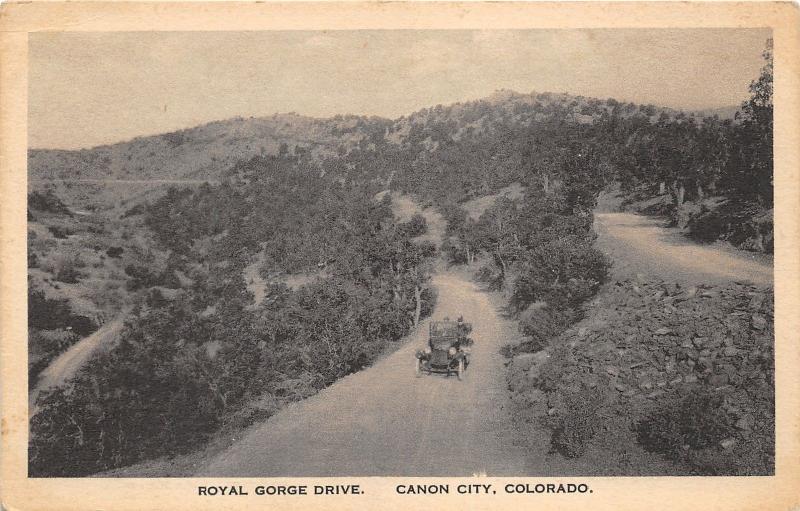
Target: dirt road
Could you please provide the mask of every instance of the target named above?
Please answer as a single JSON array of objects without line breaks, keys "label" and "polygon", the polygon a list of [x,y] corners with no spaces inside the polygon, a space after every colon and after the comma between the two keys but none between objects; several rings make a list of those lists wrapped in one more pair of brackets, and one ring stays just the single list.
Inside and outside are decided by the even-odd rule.
[{"label": "dirt road", "polygon": [[47,389],[62,385],[71,378],[84,366],[100,347],[109,343],[116,339],[121,331],[124,323],[122,317],[105,324],[95,332],[76,343],[50,363],[41,373],[35,388],[29,393],[29,417],[34,416],[37,410],[35,404],[39,393]]},{"label": "dirt road", "polygon": [[523,453],[510,442],[513,434],[509,427],[504,361],[498,350],[516,331],[513,324],[501,319],[487,296],[466,280],[452,273],[442,273],[433,278],[440,295],[435,318],[463,316],[474,324],[473,360],[463,381],[436,375],[415,378],[413,368],[415,350],[423,345],[427,331],[426,321],[403,347],[368,369],[346,377],[313,397],[288,407],[265,422],[250,429],[241,440],[212,460],[200,474],[218,476],[330,476],[403,475],[424,476],[519,475],[527,472]]},{"label": "dirt road", "polygon": [[613,259],[612,275],[617,279],[630,277],[640,273],[651,275],[667,280],[675,280],[685,283],[722,283],[734,280],[749,280],[756,284],[773,285],[773,268],[769,262],[749,256],[745,252],[724,248],[718,245],[699,245],[681,235],[678,230],[663,227],[664,220],[628,213],[595,213],[595,229],[598,234],[597,247]]}]

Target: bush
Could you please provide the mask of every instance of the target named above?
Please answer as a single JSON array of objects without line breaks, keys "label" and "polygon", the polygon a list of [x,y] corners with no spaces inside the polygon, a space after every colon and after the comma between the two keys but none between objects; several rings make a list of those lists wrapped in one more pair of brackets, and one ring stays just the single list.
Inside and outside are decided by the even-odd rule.
[{"label": "bush", "polygon": [[689,449],[696,451],[706,449],[719,447],[719,442],[732,435],[735,431],[731,421],[722,407],[722,398],[707,391],[701,394],[693,395],[667,404],[640,421],[635,427],[638,442],[648,451],[660,453],[673,460],[686,460]]},{"label": "bush", "polygon": [[568,458],[576,458],[581,456],[585,453],[590,441],[600,429],[601,421],[598,411],[603,404],[603,394],[597,389],[582,388],[581,390],[563,395],[562,408],[566,411],[557,419],[551,439],[553,449]]},{"label": "bush", "polygon": [[519,329],[522,334],[531,338],[526,344],[526,352],[532,352],[539,351],[547,347],[551,339],[559,335],[575,321],[576,313],[571,309],[555,309],[546,305],[534,304],[520,315]]},{"label": "bush", "polygon": [[97,330],[98,326],[94,320],[86,316],[80,315],[72,315],[69,322],[69,325],[73,332],[74,332],[80,336],[86,336]]},{"label": "bush", "polygon": [[450,238],[443,242],[441,248],[442,253],[447,254],[447,260],[450,264],[459,265],[468,263],[467,253],[462,244],[458,240]]},{"label": "bush", "polygon": [[420,236],[426,233],[428,228],[426,218],[419,213],[415,213],[408,222],[402,223],[398,225],[398,230],[401,235],[411,237],[415,237]]},{"label": "bush", "polygon": [[490,265],[484,265],[475,272],[475,279],[479,282],[487,283],[489,290],[498,290],[503,288],[503,274]]},{"label": "bush", "polygon": [[71,315],[71,311],[66,300],[61,300],[47,299],[43,291],[34,289],[29,282],[28,289],[28,327],[43,330],[55,330],[68,326]]},{"label": "bush", "polygon": [[688,223],[689,231],[689,236],[698,241],[709,243],[722,238],[726,230],[728,223],[717,211],[707,211],[693,217]]},{"label": "bush", "polygon": [[53,359],[80,339],[76,332],[69,330],[38,330],[34,329],[30,331],[28,338],[28,347],[30,356],[29,361],[29,384],[35,383],[36,377]]},{"label": "bush", "polygon": [[48,229],[55,238],[60,239],[66,239],[70,235],[74,234],[74,231],[66,227],[56,226],[49,226]]},{"label": "bush", "polygon": [[137,215],[141,215],[145,214],[149,205],[146,203],[139,203],[124,212],[121,216],[122,219]]},{"label": "bush", "polygon": [[447,223],[447,228],[446,233],[448,236],[457,233],[464,227],[467,222],[467,212],[463,208],[456,204],[452,203],[448,203],[439,208],[440,212]]},{"label": "bush", "polygon": [[86,316],[73,314],[66,300],[47,299],[43,291],[34,289],[29,284],[28,295],[28,329],[45,330],[58,330],[69,328],[79,335],[84,337],[95,331],[98,327],[97,323],[92,319]]},{"label": "bush", "polygon": [[139,265],[130,264],[125,267],[124,271],[130,278],[126,284],[126,288],[130,291],[134,291],[139,289],[158,285],[159,281],[158,275],[152,272],[146,267]]},{"label": "bush", "polygon": [[28,195],[28,206],[33,209],[39,211],[72,216],[71,213],[64,203],[59,199],[51,189],[49,189],[43,192],[35,191]]},{"label": "bush", "polygon": [[541,391],[550,393],[558,390],[562,388],[565,371],[578,365],[574,355],[565,344],[559,343],[552,348],[549,359],[542,366],[534,379],[534,386]]},{"label": "bush", "polygon": [[74,284],[83,276],[78,270],[86,266],[85,261],[76,253],[56,253],[48,256],[39,262],[40,268],[44,271],[52,274],[55,280],[66,283]]},{"label": "bush", "polygon": [[67,263],[61,267],[54,276],[55,280],[65,283],[74,284],[78,282],[82,275],[72,264]]},{"label": "bush", "polygon": [[432,287],[427,287],[422,290],[421,295],[422,304],[420,318],[425,318],[430,316],[435,308],[437,301],[438,297],[438,293],[436,289]]},{"label": "bush", "polygon": [[510,303],[515,310],[522,310],[532,303],[543,300],[553,307],[575,307],[596,292],[600,285],[607,280],[610,262],[604,254],[591,246],[586,239],[575,236],[571,236],[551,241],[536,247],[528,254],[521,274],[515,283]]}]

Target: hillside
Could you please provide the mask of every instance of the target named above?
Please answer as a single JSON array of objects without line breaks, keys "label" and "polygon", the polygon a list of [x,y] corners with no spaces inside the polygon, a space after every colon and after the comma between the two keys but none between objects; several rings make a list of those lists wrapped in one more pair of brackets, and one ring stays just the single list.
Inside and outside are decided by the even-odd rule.
[{"label": "hillside", "polygon": [[716,116],[722,119],[734,119],[736,114],[740,109],[740,105],[732,105],[723,107],[703,109],[692,113],[702,118],[705,117],[712,117]]},{"label": "hillside", "polygon": [[30,149],[29,154],[29,176],[31,180],[80,179],[147,180],[151,179],[174,180],[214,180],[219,178],[221,173],[240,160],[266,154],[278,154],[283,143],[290,150],[298,149],[308,151],[318,157],[330,156],[353,148],[366,139],[373,130],[381,131],[390,122],[384,119],[349,116],[319,119],[292,114],[276,115],[264,118],[238,118],[215,122],[188,129],[165,134],[138,138],[125,142],[74,151],[41,149]]},{"label": "hillside", "polygon": [[[505,294],[509,319],[517,320],[524,342],[508,346],[509,355],[538,352],[585,315],[585,305],[609,279],[610,260],[594,245],[593,212],[600,192],[616,182],[631,201],[661,200],[660,212],[707,239],[730,234],[729,215],[764,217],[753,229],[737,234],[766,249],[771,246],[771,87],[763,75],[736,123],[653,107],[559,94],[521,94],[503,90],[484,100],[427,108],[393,121],[355,116],[313,119],[293,115],[213,123],[193,129],[82,151],[31,151],[29,210],[29,342],[31,383],[60,354],[123,314],[125,323],[116,340],[84,366],[67,385],[40,394],[31,424],[30,466],[32,475],[83,475],[197,450],[221,435],[233,434],[374,364],[439,308],[460,307],[457,297],[436,295],[464,287],[434,285],[445,266],[472,265],[476,280]],[[706,211],[708,196],[728,204],[727,210]],[[691,202],[704,217],[692,216]],[[485,378],[473,388],[487,390]]]},{"label": "hillside", "polygon": [[[662,112],[674,117],[678,112],[670,109],[563,94],[539,93],[522,94],[512,91],[502,90],[482,100],[423,109],[395,120],[351,115],[321,119],[290,113],[258,118],[236,118],[213,122],[192,128],[159,135],[139,137],[130,141],[78,150],[29,149],[29,178],[36,187],[39,181],[62,180],[218,180],[222,173],[238,161],[265,155],[278,155],[283,144],[289,153],[307,154],[318,161],[358,149],[372,149],[383,143],[406,148],[420,141],[429,149],[437,145],[436,129],[454,140],[495,130],[502,125],[518,129],[565,111],[565,121],[581,124],[590,123],[614,111],[624,118],[642,112],[654,121]],[[421,140],[421,132],[435,129]]]}]

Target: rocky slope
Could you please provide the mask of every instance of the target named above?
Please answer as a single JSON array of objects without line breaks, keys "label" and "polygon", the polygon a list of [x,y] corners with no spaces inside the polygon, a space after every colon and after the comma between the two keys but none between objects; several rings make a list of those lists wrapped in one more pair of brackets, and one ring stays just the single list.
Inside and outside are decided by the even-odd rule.
[{"label": "rocky slope", "polygon": [[509,385],[519,406],[536,410],[528,419],[551,429],[553,449],[568,457],[578,458],[591,448],[604,452],[610,462],[630,474],[648,473],[647,461],[630,462],[644,451],[654,452],[690,473],[710,475],[766,475],[774,472],[774,299],[772,290],[740,282],[726,285],[686,287],[642,276],[612,284],[596,299],[587,320],[555,339],[547,355],[528,355],[515,358],[509,373]]}]

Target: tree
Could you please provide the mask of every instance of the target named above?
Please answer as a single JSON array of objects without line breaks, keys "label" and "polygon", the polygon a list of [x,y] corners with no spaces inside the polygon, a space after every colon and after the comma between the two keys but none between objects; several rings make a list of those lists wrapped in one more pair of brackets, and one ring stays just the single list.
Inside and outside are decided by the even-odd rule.
[{"label": "tree", "polygon": [[772,207],[773,194],[773,60],[772,39],[768,39],[763,55],[765,64],[758,79],[752,82],[749,88],[751,97],[743,103],[737,118],[740,122],[734,134],[734,150],[729,171],[730,186],[740,195],[754,197],[764,207]]}]

